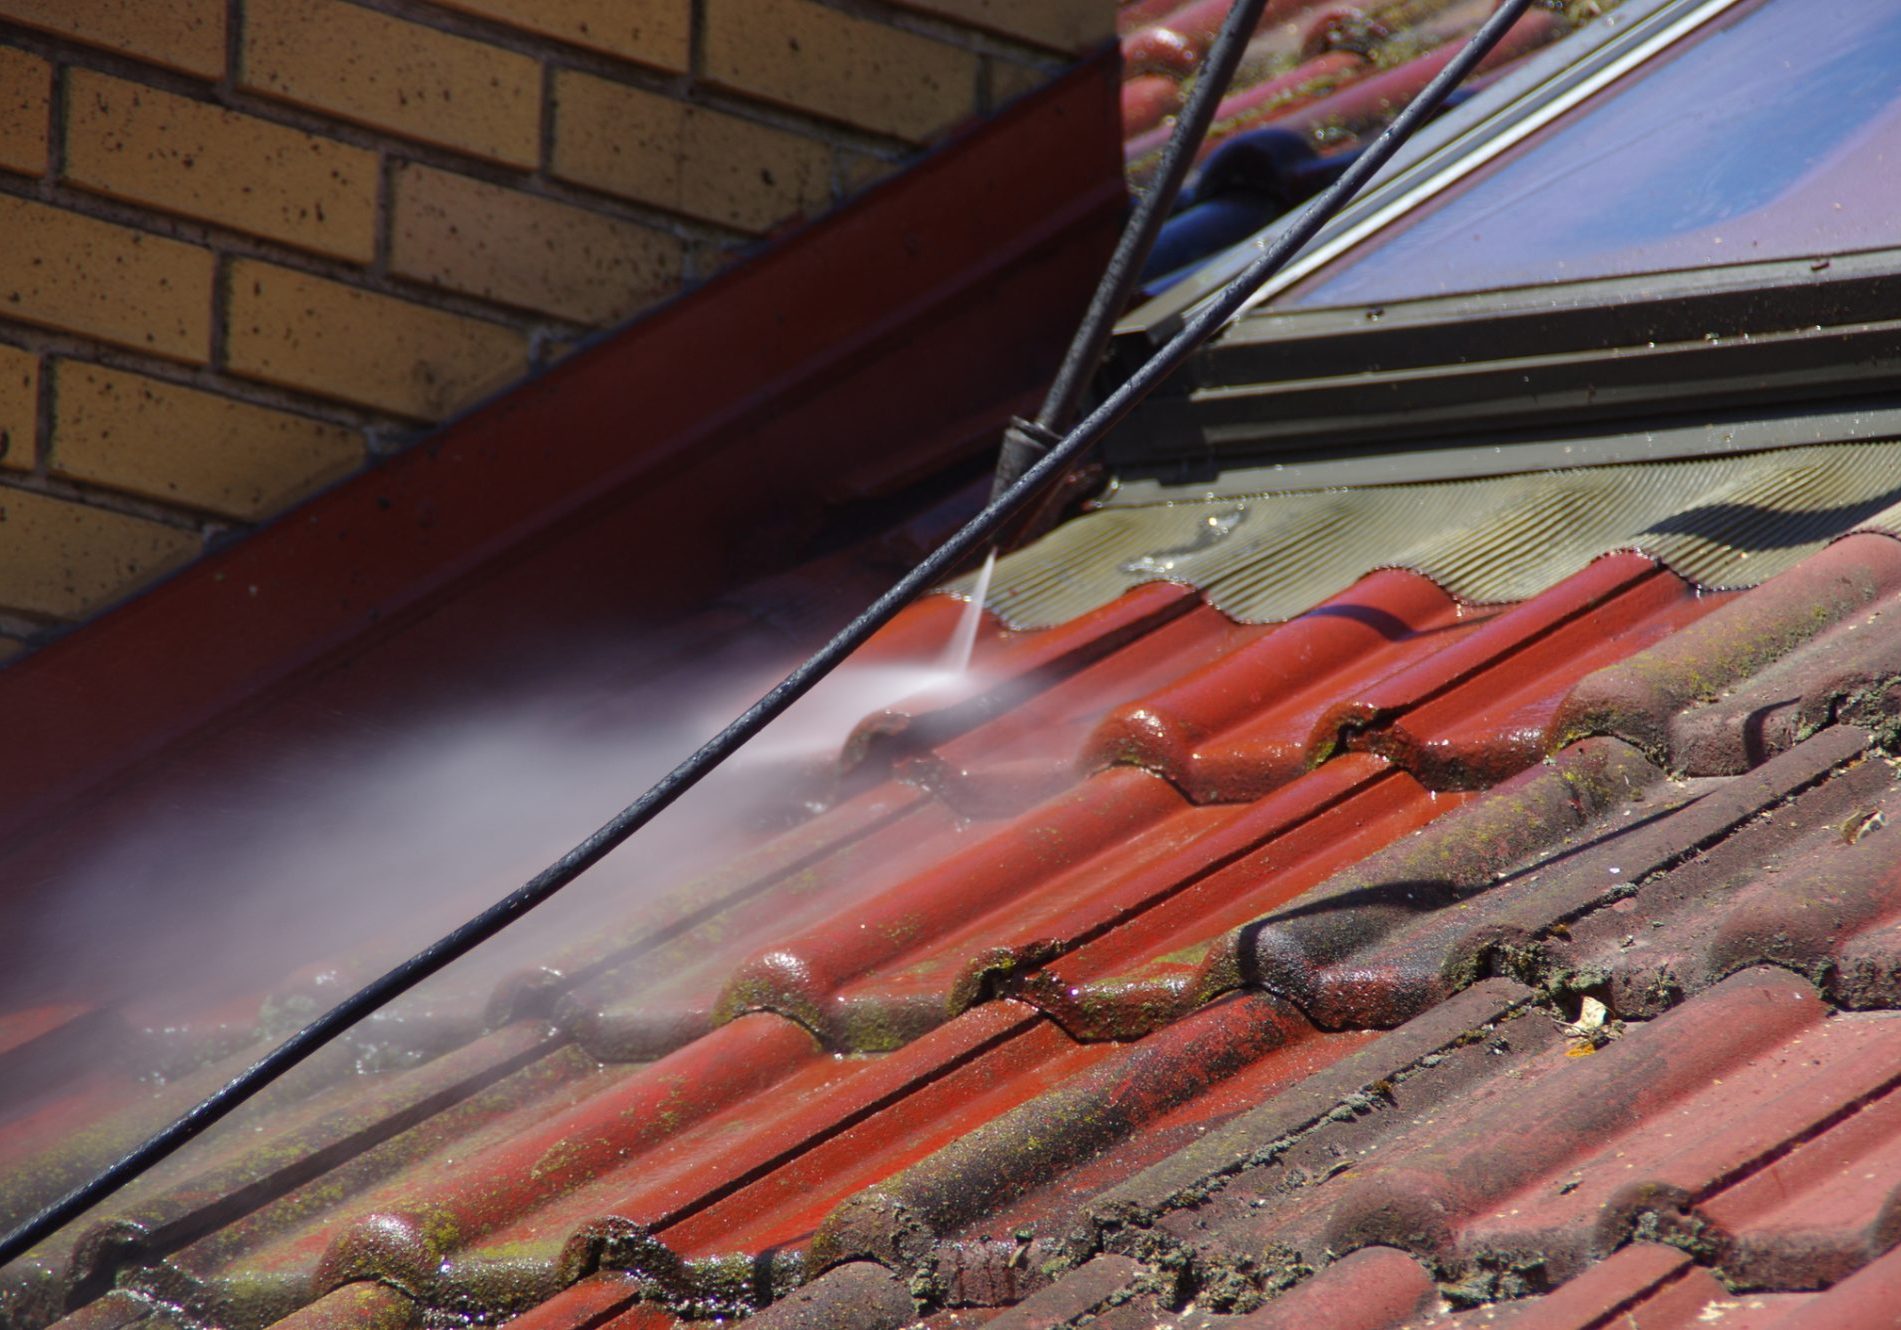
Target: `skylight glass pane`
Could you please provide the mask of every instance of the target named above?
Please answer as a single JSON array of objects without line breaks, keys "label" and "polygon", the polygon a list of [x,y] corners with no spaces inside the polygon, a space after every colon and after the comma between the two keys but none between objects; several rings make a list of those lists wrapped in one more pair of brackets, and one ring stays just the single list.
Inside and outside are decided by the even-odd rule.
[{"label": "skylight glass pane", "polygon": [[1901,0],[1772,0],[1735,14],[1582,108],[1291,291],[1280,305],[1351,305],[1590,278],[1839,253],[1901,243]]}]

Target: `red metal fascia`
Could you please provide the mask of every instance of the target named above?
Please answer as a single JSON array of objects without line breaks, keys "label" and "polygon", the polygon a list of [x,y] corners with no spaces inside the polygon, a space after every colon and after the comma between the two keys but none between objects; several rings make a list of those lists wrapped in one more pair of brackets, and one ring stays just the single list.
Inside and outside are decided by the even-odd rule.
[{"label": "red metal fascia", "polygon": [[[292,676],[421,619],[431,601],[458,600],[463,635],[480,620],[544,632],[551,623],[691,605],[734,576],[735,541],[776,514],[931,473],[970,449],[1050,368],[1107,252],[1122,204],[1115,50],[1107,46],[1077,69],[844,208],[440,430],[422,445],[318,497],[0,674],[0,725],[10,740],[0,766],[0,831],[36,825],[63,801]],[[654,549],[670,548],[676,567],[656,567]],[[933,403],[933,419],[919,427],[918,403]]]}]

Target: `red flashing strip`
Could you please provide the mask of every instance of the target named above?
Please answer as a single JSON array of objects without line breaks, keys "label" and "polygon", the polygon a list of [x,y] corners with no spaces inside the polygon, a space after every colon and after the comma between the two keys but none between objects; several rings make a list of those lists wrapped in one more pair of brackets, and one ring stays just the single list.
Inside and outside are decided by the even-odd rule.
[{"label": "red flashing strip", "polygon": [[[0,674],[0,832],[43,827],[60,804],[294,676],[352,660],[369,688],[406,671],[411,684],[478,643],[677,611],[704,600],[787,550],[769,524],[828,503],[882,494],[970,455],[1049,373],[1107,255],[1122,206],[1115,50],[1111,48],[837,212],[441,429],[416,448],[319,496]],[[360,653],[394,636],[400,645],[367,664]]]}]

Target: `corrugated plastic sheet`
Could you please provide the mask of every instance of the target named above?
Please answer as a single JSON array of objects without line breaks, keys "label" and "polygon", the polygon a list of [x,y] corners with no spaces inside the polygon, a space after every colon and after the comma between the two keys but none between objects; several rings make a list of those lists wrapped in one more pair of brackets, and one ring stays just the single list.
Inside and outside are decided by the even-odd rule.
[{"label": "corrugated plastic sheet", "polygon": [[[1048,631],[985,630],[970,679],[867,716],[816,793],[825,810],[515,976],[406,1003],[0,1275],[0,1320],[11,1330],[518,1325],[524,1330],[632,1330],[755,1314],[757,1326],[1602,1325],[1636,1307],[1657,1323],[1852,1324],[1892,1290],[1901,1218],[1901,796],[1890,756],[1901,676],[1901,543],[1870,533],[1841,540],[1752,592],[1708,594],[1634,553],[1597,559],[1514,606],[1473,609],[1415,572],[1374,572],[1278,625],[1238,625],[1177,585],[1144,585]],[[293,986],[157,1081],[63,1065],[48,1050],[96,1015],[76,1008],[10,1014],[0,1033],[0,1082],[40,1087],[0,1134],[0,1208],[13,1218],[224,1077],[271,1034]],[[886,658],[931,658],[962,608],[942,596],[912,608],[873,649]]]},{"label": "corrugated plastic sheet", "polygon": [[1783,450],[1729,458],[1597,467],[1436,483],[1210,497],[1194,487],[1144,488],[1141,503],[1109,501],[1053,533],[1034,549],[1000,560],[987,602],[1011,626],[1029,628],[1061,622],[1146,583],[1164,580],[1198,588],[1215,607],[1243,622],[1281,621],[1347,587],[1370,567],[1406,568],[1424,574],[1465,602],[1494,603],[1523,600],[1610,550],[1631,550],[1650,555],[1705,589],[1751,587],[1794,566],[1844,531],[1857,528],[1901,533],[1901,443],[1867,443]]}]

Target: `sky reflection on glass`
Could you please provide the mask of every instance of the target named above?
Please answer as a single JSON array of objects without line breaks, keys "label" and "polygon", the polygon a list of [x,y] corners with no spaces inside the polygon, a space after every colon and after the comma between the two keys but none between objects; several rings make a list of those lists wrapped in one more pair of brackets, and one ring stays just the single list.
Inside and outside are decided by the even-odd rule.
[{"label": "sky reflection on glass", "polygon": [[1623,83],[1279,299],[1282,306],[1348,305],[1589,278],[1845,252],[1901,244],[1901,16],[1898,0],[1773,0],[1729,21],[1642,75]]}]

